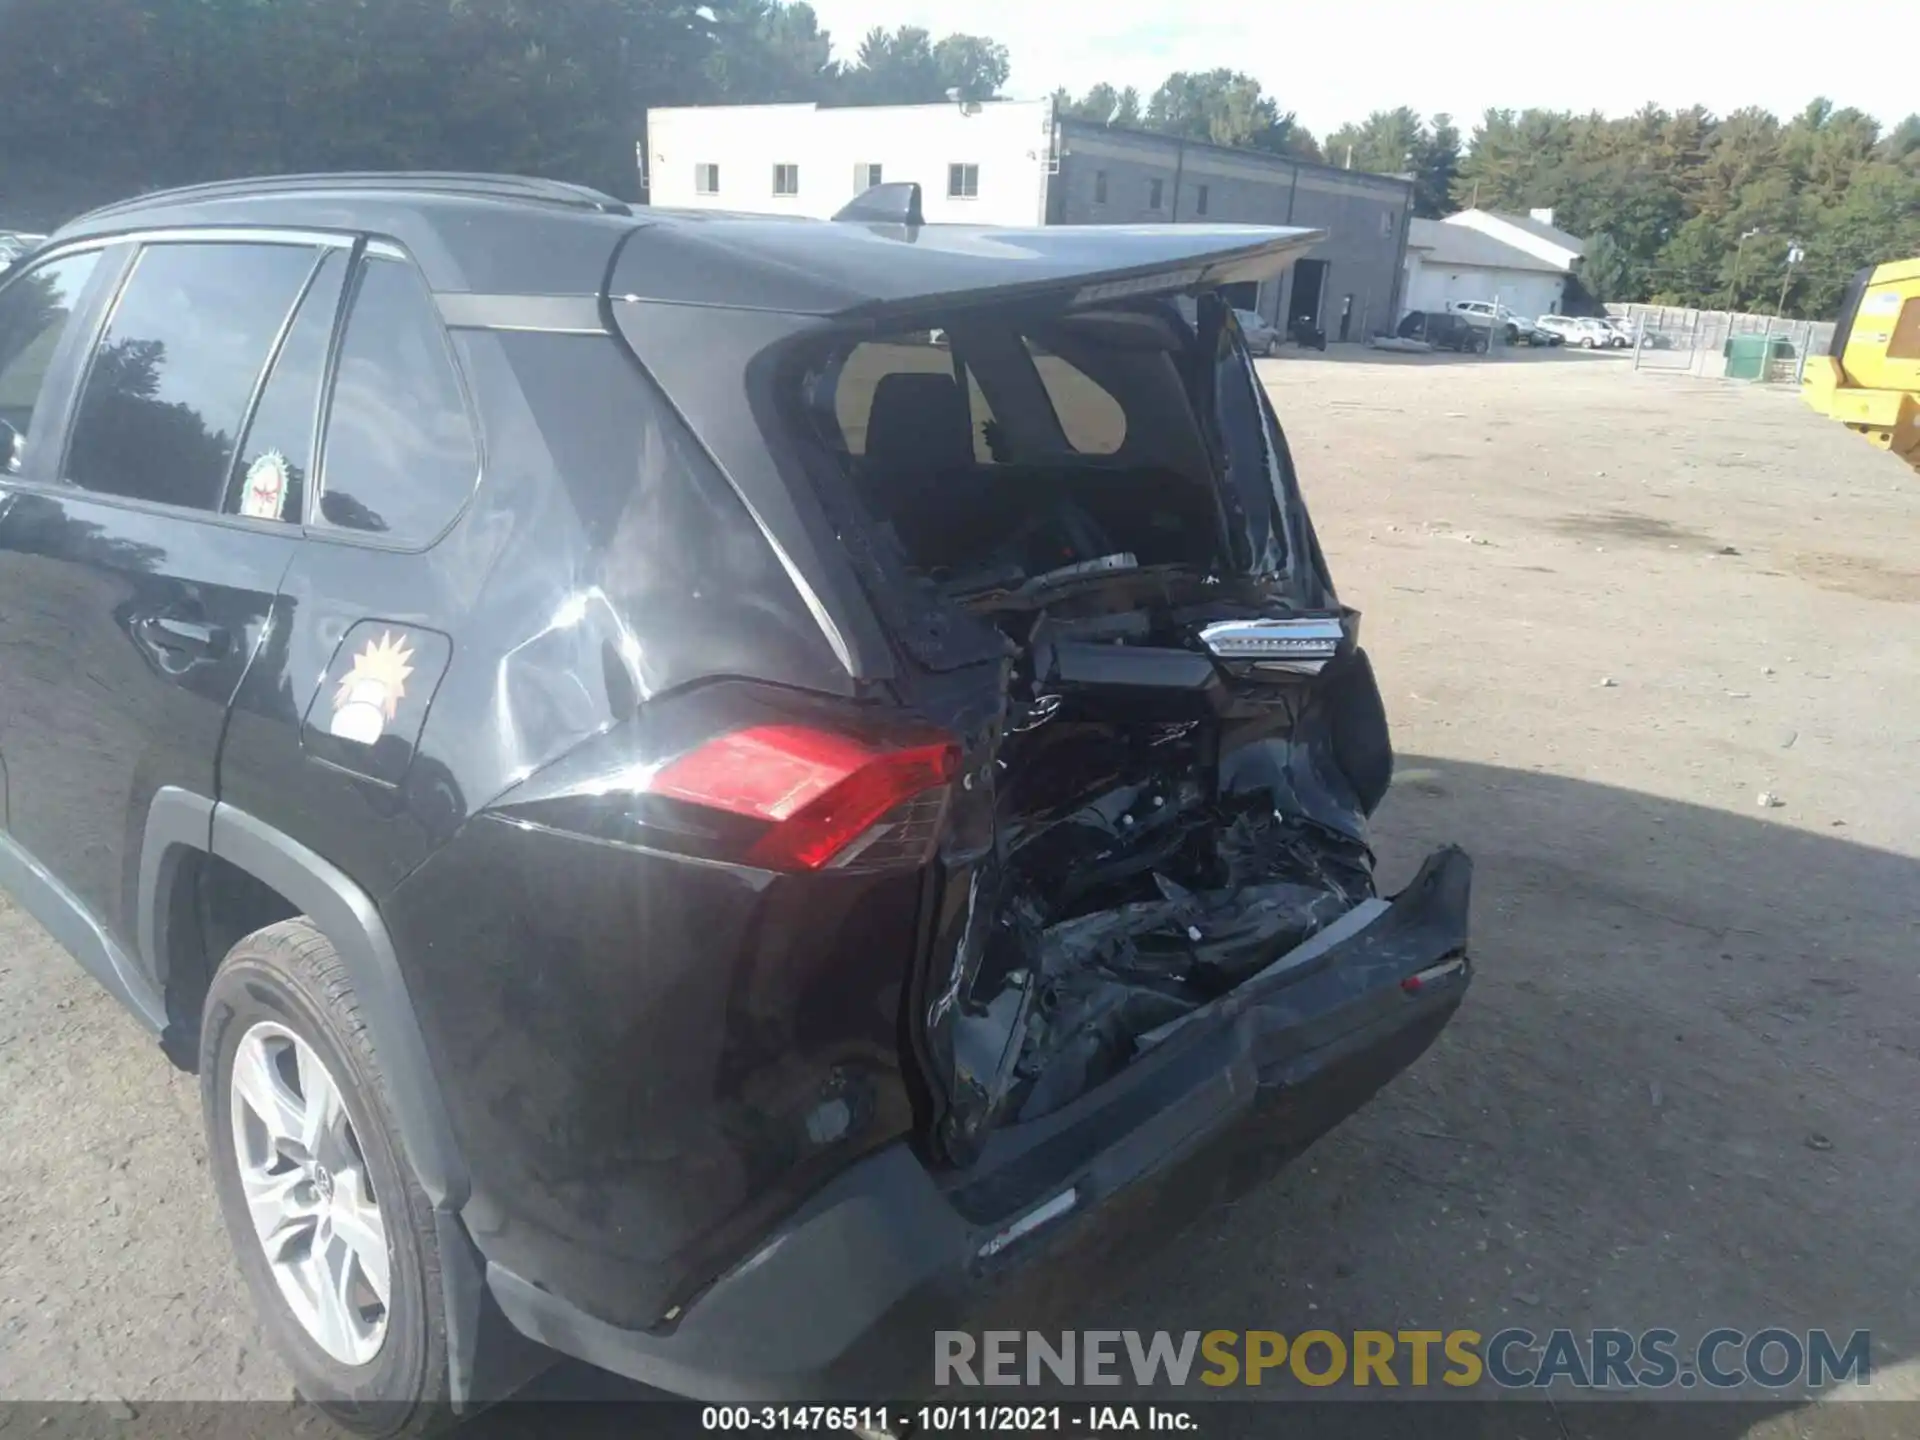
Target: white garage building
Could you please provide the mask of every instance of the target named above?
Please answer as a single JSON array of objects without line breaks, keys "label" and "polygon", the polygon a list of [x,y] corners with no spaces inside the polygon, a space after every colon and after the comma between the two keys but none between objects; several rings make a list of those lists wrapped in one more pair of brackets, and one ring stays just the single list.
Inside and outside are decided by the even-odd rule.
[{"label": "white garage building", "polygon": [[1566,280],[1584,251],[1584,241],[1552,227],[1552,211],[1537,211],[1526,217],[1470,209],[1439,221],[1415,218],[1411,223],[1407,246],[1403,310],[1444,311],[1462,300],[1497,301],[1515,314],[1529,317],[1562,311]]}]

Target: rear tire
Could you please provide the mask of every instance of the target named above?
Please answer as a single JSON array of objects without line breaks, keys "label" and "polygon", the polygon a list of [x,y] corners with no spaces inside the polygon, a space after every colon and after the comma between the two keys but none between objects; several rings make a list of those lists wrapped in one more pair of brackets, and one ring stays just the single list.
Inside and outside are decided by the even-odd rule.
[{"label": "rear tire", "polygon": [[1595,348],[1595,342],[1591,336],[1582,337],[1579,343],[1581,348],[1589,350]]},{"label": "rear tire", "polygon": [[450,1417],[447,1345],[438,1248],[431,1207],[401,1148],[381,1073],[349,976],[329,940],[305,917],[274,924],[239,941],[216,973],[205,1002],[200,1057],[202,1100],[216,1192],[232,1243],[263,1327],[293,1374],[298,1390],[338,1425],[371,1437],[418,1436]]}]

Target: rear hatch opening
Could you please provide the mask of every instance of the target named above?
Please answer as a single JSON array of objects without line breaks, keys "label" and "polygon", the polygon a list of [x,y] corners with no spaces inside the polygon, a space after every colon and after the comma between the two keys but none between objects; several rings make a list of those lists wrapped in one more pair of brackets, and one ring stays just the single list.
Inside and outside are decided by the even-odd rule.
[{"label": "rear hatch opening", "polygon": [[1278,429],[1226,303],[1210,292],[1197,298],[1141,295],[1074,311],[1058,298],[921,313],[815,345],[794,374],[795,418],[830,514],[908,664],[896,684],[908,704],[961,740],[962,756],[947,808],[907,1024],[934,1097],[931,1142],[944,1159],[966,1163],[993,1129],[1047,1117],[1116,1075],[1170,1026],[1239,986],[1376,894],[1366,818],[1388,787],[1392,757],[1382,705],[1351,613],[1335,598]]}]

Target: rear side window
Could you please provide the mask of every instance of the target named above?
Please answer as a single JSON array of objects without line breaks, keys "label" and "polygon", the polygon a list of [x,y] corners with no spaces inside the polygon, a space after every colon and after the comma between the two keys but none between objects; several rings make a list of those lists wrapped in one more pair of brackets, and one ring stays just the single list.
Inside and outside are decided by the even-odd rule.
[{"label": "rear side window", "polygon": [[313,461],[318,414],[329,347],[347,267],[347,253],[341,248],[325,252],[307,287],[294,320],[286,331],[229,474],[223,509],[227,513],[299,523],[303,517],[304,496]]},{"label": "rear side window", "polygon": [[49,364],[70,319],[75,302],[98,261],[97,253],[89,252],[51,261],[17,278],[0,293],[0,425],[0,473],[20,474],[32,432],[34,414]]},{"label": "rear side window", "polygon": [[362,266],[342,342],[324,443],[319,514],[325,525],[420,545],[436,537],[460,511],[475,486],[479,455],[452,355],[432,297],[418,273],[406,262],[375,256]]},{"label": "rear side window", "polygon": [[219,507],[240,427],[277,338],[317,258],[312,247],[229,243],[152,245],[140,252],[91,361],[78,407],[66,469],[68,481],[89,491],[205,510]]}]

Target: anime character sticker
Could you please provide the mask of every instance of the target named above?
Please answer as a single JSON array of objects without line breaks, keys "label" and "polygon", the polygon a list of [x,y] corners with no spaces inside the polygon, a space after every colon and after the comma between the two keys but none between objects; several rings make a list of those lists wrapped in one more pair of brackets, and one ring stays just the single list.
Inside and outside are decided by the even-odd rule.
[{"label": "anime character sticker", "polygon": [[335,737],[371,746],[378,740],[406,695],[406,681],[413,673],[414,650],[409,646],[406,634],[383,631],[378,639],[368,641],[353,658],[351,668],[338,683],[329,731]]},{"label": "anime character sticker", "polygon": [[240,508],[240,514],[251,518],[280,519],[286,498],[289,478],[289,461],[280,451],[268,450],[252,461],[245,472]]}]

